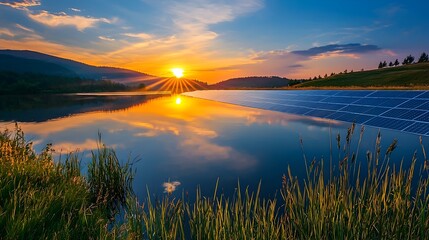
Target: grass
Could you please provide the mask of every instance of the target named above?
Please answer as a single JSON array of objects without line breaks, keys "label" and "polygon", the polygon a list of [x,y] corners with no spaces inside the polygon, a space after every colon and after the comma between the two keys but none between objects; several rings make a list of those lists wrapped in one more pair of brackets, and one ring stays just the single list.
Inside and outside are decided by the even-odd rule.
[{"label": "grass", "polygon": [[64,161],[54,162],[50,146],[38,154],[33,151],[31,145],[24,140],[24,135],[18,127],[14,133],[5,131],[0,136],[0,237],[6,239],[32,238],[43,239],[72,239],[76,238],[127,239],[426,239],[429,227],[429,198],[427,172],[429,166],[423,142],[420,147],[425,159],[422,167],[418,168],[415,154],[408,168],[391,164],[391,155],[398,143],[395,139],[385,152],[381,152],[381,133],[375,140],[374,149],[363,156],[356,156],[360,148],[352,149],[352,141],[361,142],[364,131],[363,127],[358,137],[354,137],[356,129],[353,123],[344,138],[336,136],[336,144],[331,144],[331,155],[328,168],[323,161],[307,161],[303,150],[303,157],[307,173],[306,179],[298,179],[289,169],[284,177],[279,198],[265,199],[259,195],[260,185],[254,193],[238,185],[234,196],[227,196],[217,193],[217,183],[212,196],[203,196],[200,189],[196,190],[196,198],[192,201],[166,194],[160,199],[153,200],[149,191],[144,199],[137,199],[132,190],[133,171],[128,163],[121,164],[113,151],[100,144],[99,149],[94,151],[87,175],[82,175],[77,154],[69,155]]},{"label": "grass", "polygon": [[424,88],[429,86],[429,63],[417,63],[419,64],[414,64],[396,67],[392,67],[366,71],[360,71],[344,74],[338,74],[324,79],[309,81],[293,86],[296,88],[322,88],[326,87],[335,88],[342,88],[346,87],[355,88],[377,88],[381,87],[386,88]]},{"label": "grass", "polygon": [[76,154],[71,154],[63,161],[55,162],[52,155],[51,145],[47,146],[39,155],[32,150],[32,144],[25,141],[24,133],[17,127],[14,133],[5,131],[0,134],[0,239],[84,239],[113,238],[118,232],[110,231],[108,227],[113,224],[112,217],[125,205],[122,200],[131,195],[128,185],[132,178],[132,173],[127,165],[121,166],[113,151],[101,145],[99,151],[93,153],[93,158],[87,178],[81,174],[80,163]]}]

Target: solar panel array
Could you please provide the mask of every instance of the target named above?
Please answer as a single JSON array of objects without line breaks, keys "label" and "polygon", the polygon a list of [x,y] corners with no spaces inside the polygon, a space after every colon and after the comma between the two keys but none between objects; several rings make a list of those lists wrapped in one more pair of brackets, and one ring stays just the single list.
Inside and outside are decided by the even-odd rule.
[{"label": "solar panel array", "polygon": [[211,90],[209,91],[199,91],[183,93],[183,95],[239,105],[276,111],[294,114],[337,120],[347,122],[354,122],[360,124],[412,133],[425,136],[429,136],[429,91],[369,90],[255,90]]}]

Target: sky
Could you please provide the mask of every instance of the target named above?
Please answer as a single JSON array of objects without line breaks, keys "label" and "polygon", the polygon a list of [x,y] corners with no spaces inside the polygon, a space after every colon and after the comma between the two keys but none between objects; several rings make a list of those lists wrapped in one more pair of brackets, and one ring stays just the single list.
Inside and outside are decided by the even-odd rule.
[{"label": "sky", "polygon": [[235,77],[252,76],[279,76],[295,79],[312,77],[335,72],[377,68],[379,61],[400,61],[410,53],[417,58],[423,52],[429,52],[429,22],[427,12],[429,5],[428,0],[400,1],[356,1],[262,0],[130,0],[125,1],[107,0],[0,0],[0,49],[33,50],[98,66],[110,66],[126,68],[158,76],[172,76],[171,68],[183,68],[185,77],[212,83]]}]

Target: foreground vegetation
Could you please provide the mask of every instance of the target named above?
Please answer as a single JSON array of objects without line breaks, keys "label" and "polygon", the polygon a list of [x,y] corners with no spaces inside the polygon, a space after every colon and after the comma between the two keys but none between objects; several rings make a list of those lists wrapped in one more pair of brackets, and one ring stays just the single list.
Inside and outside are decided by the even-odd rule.
[{"label": "foreground vegetation", "polygon": [[305,82],[295,86],[299,88],[310,87],[318,88],[323,87],[336,87],[340,88],[355,87],[362,87],[366,88],[371,87],[385,87],[383,88],[398,87],[414,88],[425,87],[429,87],[429,63],[424,62],[422,63],[412,64],[395,67],[384,68],[366,71],[360,71],[338,74],[325,78]]},{"label": "foreground vegetation", "polygon": [[[198,188],[195,200],[187,201],[167,195],[157,200],[152,199],[149,191],[146,198],[138,201],[133,193],[132,186],[133,173],[128,162],[121,165],[114,152],[101,144],[99,150],[94,152],[86,175],[82,175],[77,154],[71,154],[63,161],[54,161],[50,145],[38,154],[33,151],[30,143],[26,142],[22,131],[18,127],[14,133],[5,131],[0,136],[0,236],[5,239],[29,238],[56,239],[126,238],[131,239],[426,239],[429,227],[429,198],[427,173],[425,167],[429,166],[426,160],[424,166],[420,168],[416,165],[417,158],[410,159],[411,163],[407,168],[390,164],[390,157],[397,145],[396,139],[385,152],[381,152],[381,134],[375,140],[374,152],[368,151],[365,156],[357,156],[364,129],[354,140],[355,125],[351,125],[343,141],[340,135],[336,136],[338,157],[331,156],[328,169],[324,167],[323,161],[309,161],[303,156],[307,172],[306,180],[297,179],[290,170],[283,178],[281,197],[270,199],[260,198],[258,189],[255,193],[238,186],[235,196],[218,195],[216,186],[213,196],[203,196]],[[357,141],[357,149],[351,149],[351,141]],[[421,142],[421,150],[426,158],[425,148]]]}]

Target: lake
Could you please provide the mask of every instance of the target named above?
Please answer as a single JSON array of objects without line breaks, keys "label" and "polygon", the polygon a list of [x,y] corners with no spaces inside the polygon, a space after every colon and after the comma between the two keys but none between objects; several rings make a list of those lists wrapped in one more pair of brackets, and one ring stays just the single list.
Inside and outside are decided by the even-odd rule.
[{"label": "lake", "polygon": [[[47,143],[52,143],[57,155],[80,149],[83,168],[90,157],[90,151],[97,148],[98,132],[105,144],[115,149],[120,159],[125,160],[129,158],[134,160],[133,168],[137,171],[134,185],[137,195],[142,199],[146,194],[146,187],[155,196],[163,196],[163,182],[177,181],[181,183],[174,194],[180,197],[182,193],[193,197],[197,187],[201,186],[203,194],[212,195],[217,179],[219,179],[219,191],[229,195],[235,191],[238,181],[242,187],[247,186],[254,191],[260,181],[263,196],[272,197],[278,194],[282,181],[282,176],[290,165],[292,173],[301,179],[305,177],[304,159],[328,162],[332,160],[336,167],[341,159],[337,154],[343,151],[344,139],[351,124],[339,121],[277,112],[176,95],[141,95],[133,96],[100,94],[100,96],[88,95],[14,96],[1,97],[0,112],[0,128],[14,128],[13,121],[17,121],[26,134],[28,139],[34,142],[35,150],[40,151]],[[415,150],[418,154],[418,164],[424,163],[418,135],[382,129],[382,147],[381,151],[383,155],[394,139],[398,139],[398,146],[392,155],[392,163],[398,163],[403,159],[407,167]],[[357,159],[364,165],[367,150],[374,151],[374,145],[379,129],[374,127],[365,128]],[[352,151],[356,150],[361,126],[357,125],[352,143]],[[339,151],[335,137],[340,134],[342,143]],[[422,137],[427,148],[428,138]]]}]

